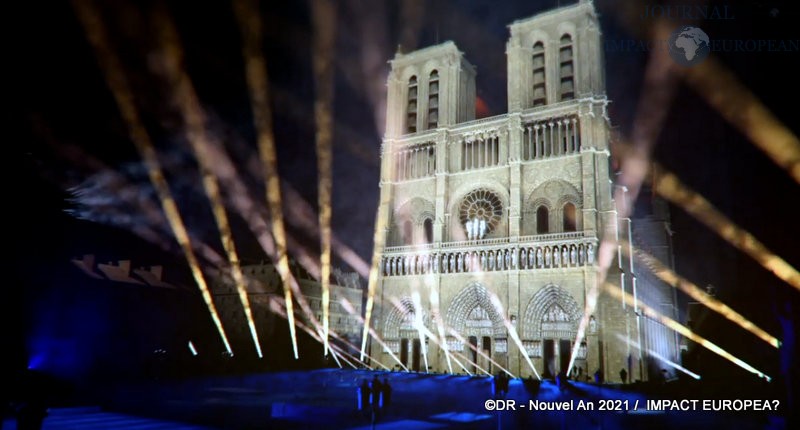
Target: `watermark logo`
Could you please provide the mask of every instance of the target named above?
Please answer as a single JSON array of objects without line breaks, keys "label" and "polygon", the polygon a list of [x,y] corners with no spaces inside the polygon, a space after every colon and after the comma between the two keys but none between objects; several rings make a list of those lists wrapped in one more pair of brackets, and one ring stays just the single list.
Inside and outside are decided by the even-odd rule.
[{"label": "watermark logo", "polygon": [[645,4],[640,14],[640,19],[697,20],[732,20],[737,19],[728,5],[713,6],[694,4],[674,4],[670,5],[652,4]]},{"label": "watermark logo", "polygon": [[677,29],[671,34],[667,43],[670,55],[675,62],[683,66],[691,67],[698,64],[706,59],[711,49],[711,44],[708,36],[704,31],[697,27],[693,26],[684,26]]}]

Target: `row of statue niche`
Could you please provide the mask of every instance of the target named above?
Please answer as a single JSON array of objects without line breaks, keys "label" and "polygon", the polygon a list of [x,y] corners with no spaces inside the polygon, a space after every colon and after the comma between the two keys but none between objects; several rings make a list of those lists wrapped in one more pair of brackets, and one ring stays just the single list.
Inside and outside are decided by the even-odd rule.
[{"label": "row of statue niche", "polygon": [[587,246],[579,245],[549,247],[523,248],[518,251],[514,250],[479,252],[464,252],[449,254],[428,254],[386,258],[384,262],[384,276],[436,273],[461,273],[482,270],[491,271],[495,270],[549,268],[581,266],[594,263],[594,244],[588,244]]}]

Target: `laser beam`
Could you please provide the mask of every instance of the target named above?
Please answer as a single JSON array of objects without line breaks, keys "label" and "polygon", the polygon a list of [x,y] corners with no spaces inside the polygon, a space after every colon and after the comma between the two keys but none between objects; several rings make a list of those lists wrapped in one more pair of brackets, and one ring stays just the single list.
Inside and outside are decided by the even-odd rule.
[{"label": "laser beam", "polygon": [[163,71],[174,90],[174,98],[179,108],[187,129],[187,138],[198,161],[202,178],[202,185],[211,205],[214,218],[220,234],[220,240],[227,255],[232,277],[242,305],[248,326],[258,357],[263,358],[261,347],[253,316],[243,273],[217,179],[213,172],[214,160],[209,152],[210,138],[207,133],[205,116],[190,77],[182,65],[183,54],[177,33],[170,21],[162,16],[160,28],[164,50],[160,56],[162,67],[158,69]]},{"label": "laser beam", "polygon": [[131,139],[147,167],[148,176],[155,189],[162,207],[175,237],[185,255],[194,279],[197,284],[219,334],[228,353],[233,354],[207,284],[191,244],[187,230],[163,173],[156,150],[134,103],[134,97],[120,61],[107,41],[107,32],[97,11],[87,2],[75,0],[73,6],[99,62],[101,70],[115,101],[120,114],[125,122]]},{"label": "laser beam", "polygon": [[[637,248],[634,252],[635,256],[641,260],[656,276],[669,285],[682,291],[699,302],[763,340],[775,348],[779,348],[781,343],[777,338],[771,335],[727,305],[719,300],[708,294],[695,284],[676,273],[664,265],[656,258],[645,251]],[[628,247],[623,245],[624,254],[629,254]]]},{"label": "laser beam", "polygon": [[332,155],[333,121],[332,109],[334,90],[334,64],[333,57],[335,41],[336,6],[331,0],[312,0],[311,7],[313,27],[312,58],[312,65],[316,87],[315,115],[316,125],[316,146],[319,182],[318,189],[319,222],[320,228],[320,253],[323,323],[324,355],[328,353],[329,314],[330,298],[331,246],[331,224]]},{"label": "laser beam", "polygon": [[[771,378],[762,372],[718,346],[712,342],[698,335],[687,327],[668,317],[661,314],[642,302],[638,302],[638,307],[645,315],[656,320],[667,327],[692,340],[718,355],[730,361],[740,367],[760,377],[765,379],[769,382]],[[607,282],[603,284],[603,290],[618,299],[623,300],[631,306],[633,306],[634,299],[631,295],[612,284]]]},{"label": "laser beam", "polygon": [[654,180],[653,187],[658,194],[680,207],[710,228],[729,243],[754,259],[766,269],[785,282],[800,291],[800,273],[781,257],[771,251],[749,232],[737,225],[714,207],[710,202],[681,182],[677,176],[659,166],[659,174]]},{"label": "laser beam", "polygon": [[295,326],[295,320],[292,297],[293,284],[289,267],[284,222],[283,224],[280,182],[277,167],[277,160],[272,122],[272,115],[269,99],[269,86],[266,61],[261,52],[261,44],[262,34],[258,4],[253,0],[238,0],[233,3],[242,38],[242,52],[245,63],[246,78],[257,136],[258,147],[266,179],[266,197],[270,211],[273,237],[277,248],[277,269],[282,280],[292,345],[295,359],[299,358]]}]

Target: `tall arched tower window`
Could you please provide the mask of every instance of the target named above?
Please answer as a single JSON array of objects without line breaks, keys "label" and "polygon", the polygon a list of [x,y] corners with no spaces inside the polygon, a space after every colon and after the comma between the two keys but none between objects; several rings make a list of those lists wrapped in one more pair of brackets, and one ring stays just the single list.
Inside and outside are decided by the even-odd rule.
[{"label": "tall arched tower window", "polygon": [[563,232],[572,232],[576,231],[577,227],[576,208],[574,204],[567,202],[563,208]]},{"label": "tall arched tower window", "polygon": [[438,127],[439,123],[439,75],[437,70],[433,70],[430,74],[429,80],[428,105],[428,118],[427,129],[433,129]]},{"label": "tall arched tower window", "polygon": [[564,34],[561,38],[560,42],[559,61],[560,89],[559,87],[560,100],[569,100],[574,99],[575,95],[574,72],[573,49],[572,39],[570,35]]},{"label": "tall arched tower window", "polygon": [[416,76],[412,76],[409,80],[408,91],[408,98],[406,128],[407,133],[415,133],[417,130],[417,112],[418,84]]},{"label": "tall arched tower window", "polygon": [[536,213],[536,228],[537,234],[544,234],[549,233],[549,211],[547,207],[542,205],[537,208]]},{"label": "tall arched tower window", "polygon": [[428,218],[426,218],[423,224],[424,232],[426,243],[433,243],[433,223],[432,219]]},{"label": "tall arched tower window", "polygon": [[538,106],[546,104],[545,68],[545,52],[543,42],[537,42],[533,48],[532,60],[533,68],[533,106]]}]

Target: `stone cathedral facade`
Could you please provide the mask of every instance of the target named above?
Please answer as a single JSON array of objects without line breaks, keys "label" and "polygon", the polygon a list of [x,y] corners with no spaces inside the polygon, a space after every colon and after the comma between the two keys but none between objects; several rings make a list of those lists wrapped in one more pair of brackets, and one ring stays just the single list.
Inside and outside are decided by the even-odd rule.
[{"label": "stone cathedral facade", "polygon": [[[565,371],[574,352],[576,369],[590,373],[601,369],[609,380],[617,380],[620,369],[626,368],[631,380],[643,379],[665,367],[656,356],[678,362],[678,337],[653,321],[646,321],[636,309],[606,295],[601,296],[582,343],[572,351],[589,289],[597,282],[597,250],[603,233],[646,244],[665,264],[671,264],[668,218],[664,204],[648,211],[642,221],[618,217],[610,150],[610,121],[608,117],[600,26],[592,2],[582,2],[512,23],[506,48],[508,65],[508,114],[475,120],[476,70],[451,41],[394,57],[389,77],[386,133],[382,146],[380,224],[385,226],[386,244],[382,251],[373,324],[383,343],[372,340],[369,354],[390,367],[400,362],[410,370],[465,373],[497,372],[500,365],[523,377],[533,374],[529,362],[544,376]],[[624,253],[618,252],[606,279],[676,319],[675,294],[671,288],[642,273]]]}]

